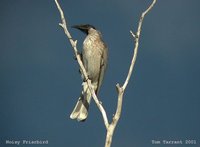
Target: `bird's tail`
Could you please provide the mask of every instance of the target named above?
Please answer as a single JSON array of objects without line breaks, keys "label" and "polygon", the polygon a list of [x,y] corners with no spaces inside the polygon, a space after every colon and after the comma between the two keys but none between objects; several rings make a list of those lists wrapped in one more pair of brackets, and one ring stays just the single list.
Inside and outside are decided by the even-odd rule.
[{"label": "bird's tail", "polygon": [[89,103],[90,105],[91,99],[91,93],[89,89],[87,84],[84,81],[83,84],[83,89],[81,95],[78,100],[70,116],[71,119],[77,119],[78,121],[82,121],[86,120],[86,119],[88,115]]}]

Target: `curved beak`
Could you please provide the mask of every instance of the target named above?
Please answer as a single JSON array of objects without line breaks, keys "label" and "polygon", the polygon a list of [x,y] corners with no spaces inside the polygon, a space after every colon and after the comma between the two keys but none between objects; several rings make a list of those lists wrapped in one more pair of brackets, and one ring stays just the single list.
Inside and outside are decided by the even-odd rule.
[{"label": "curved beak", "polygon": [[78,29],[81,31],[87,34],[88,34],[88,27],[85,25],[74,25],[70,27]]}]

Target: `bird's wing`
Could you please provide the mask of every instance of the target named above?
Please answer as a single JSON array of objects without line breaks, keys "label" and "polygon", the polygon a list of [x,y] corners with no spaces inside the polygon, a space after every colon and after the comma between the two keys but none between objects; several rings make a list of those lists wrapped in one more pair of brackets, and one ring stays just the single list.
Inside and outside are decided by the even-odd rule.
[{"label": "bird's wing", "polygon": [[105,71],[107,66],[108,54],[108,47],[107,49],[106,45],[104,45],[104,49],[102,50],[101,61],[100,70],[99,74],[98,85],[96,90],[96,94],[98,94],[100,88],[102,83]]}]

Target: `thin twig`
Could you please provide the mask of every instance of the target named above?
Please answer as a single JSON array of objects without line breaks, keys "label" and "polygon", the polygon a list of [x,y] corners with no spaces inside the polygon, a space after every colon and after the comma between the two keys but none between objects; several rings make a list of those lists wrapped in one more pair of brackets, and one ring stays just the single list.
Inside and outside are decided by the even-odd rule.
[{"label": "thin twig", "polygon": [[126,88],[132,74],[132,73],[135,63],[137,56],[138,49],[139,45],[139,41],[140,37],[141,29],[143,21],[143,20],[145,16],[153,7],[156,2],[156,0],[153,0],[152,4],[143,12],[140,18],[137,31],[136,36],[131,30],[130,32],[133,37],[135,41],[135,45],[133,57],[131,63],[127,77],[123,85],[123,89],[125,89]]},{"label": "thin twig", "polygon": [[143,20],[145,16],[153,7],[156,2],[156,0],[153,0],[152,4],[143,12],[140,18],[136,35],[131,31],[130,32],[133,38],[134,38],[135,44],[134,51],[130,67],[125,81],[122,87],[121,85],[121,88],[119,84],[116,85],[118,93],[118,100],[116,112],[110,125],[109,124],[109,128],[107,130],[107,134],[105,143],[105,147],[110,147],[112,142],[112,137],[116,126],[121,115],[122,106],[123,100],[123,95],[126,88],[130,80],[130,78],[132,74],[137,56],[139,44],[140,35],[141,31],[141,27],[142,27]]}]

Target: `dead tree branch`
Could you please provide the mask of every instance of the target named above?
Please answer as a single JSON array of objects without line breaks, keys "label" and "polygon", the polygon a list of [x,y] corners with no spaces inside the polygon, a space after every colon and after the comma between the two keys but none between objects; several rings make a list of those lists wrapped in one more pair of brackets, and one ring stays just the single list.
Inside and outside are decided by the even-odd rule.
[{"label": "dead tree branch", "polygon": [[136,33],[134,34],[131,30],[130,32],[132,36],[134,39],[135,45],[132,59],[126,79],[122,87],[118,83],[116,86],[118,94],[118,98],[117,107],[116,111],[112,119],[112,121],[110,124],[108,121],[107,115],[105,110],[101,103],[98,99],[92,86],[91,81],[88,77],[87,73],[85,69],[79,53],[78,54],[77,45],[77,40],[73,40],[73,39],[67,28],[67,24],[65,19],[64,14],[61,7],[57,0],[55,0],[55,2],[59,11],[61,19],[61,23],[58,24],[63,28],[63,29],[74,51],[75,56],[79,65],[81,71],[87,83],[93,98],[96,104],[102,115],[107,132],[105,144],[105,147],[109,147],[111,146],[113,134],[119,119],[121,115],[122,106],[123,100],[123,95],[126,88],[128,84],[133,71],[137,56],[137,55],[139,44],[140,35],[143,21],[145,16],[153,7],[156,2],[156,0],[153,0],[152,4],[143,12],[141,16],[138,24],[138,28]]},{"label": "dead tree branch", "polygon": [[143,12],[140,18],[136,35],[131,31],[130,32],[132,36],[134,39],[135,44],[134,51],[130,67],[125,81],[122,87],[118,84],[116,85],[118,94],[118,100],[116,112],[114,116],[112,121],[107,130],[107,134],[105,143],[105,147],[110,147],[112,142],[112,137],[116,126],[121,115],[122,106],[123,100],[123,95],[126,88],[128,84],[134,68],[135,63],[137,56],[137,55],[139,44],[140,35],[143,21],[145,16],[153,7],[156,2],[156,0],[153,0],[152,4]]}]

